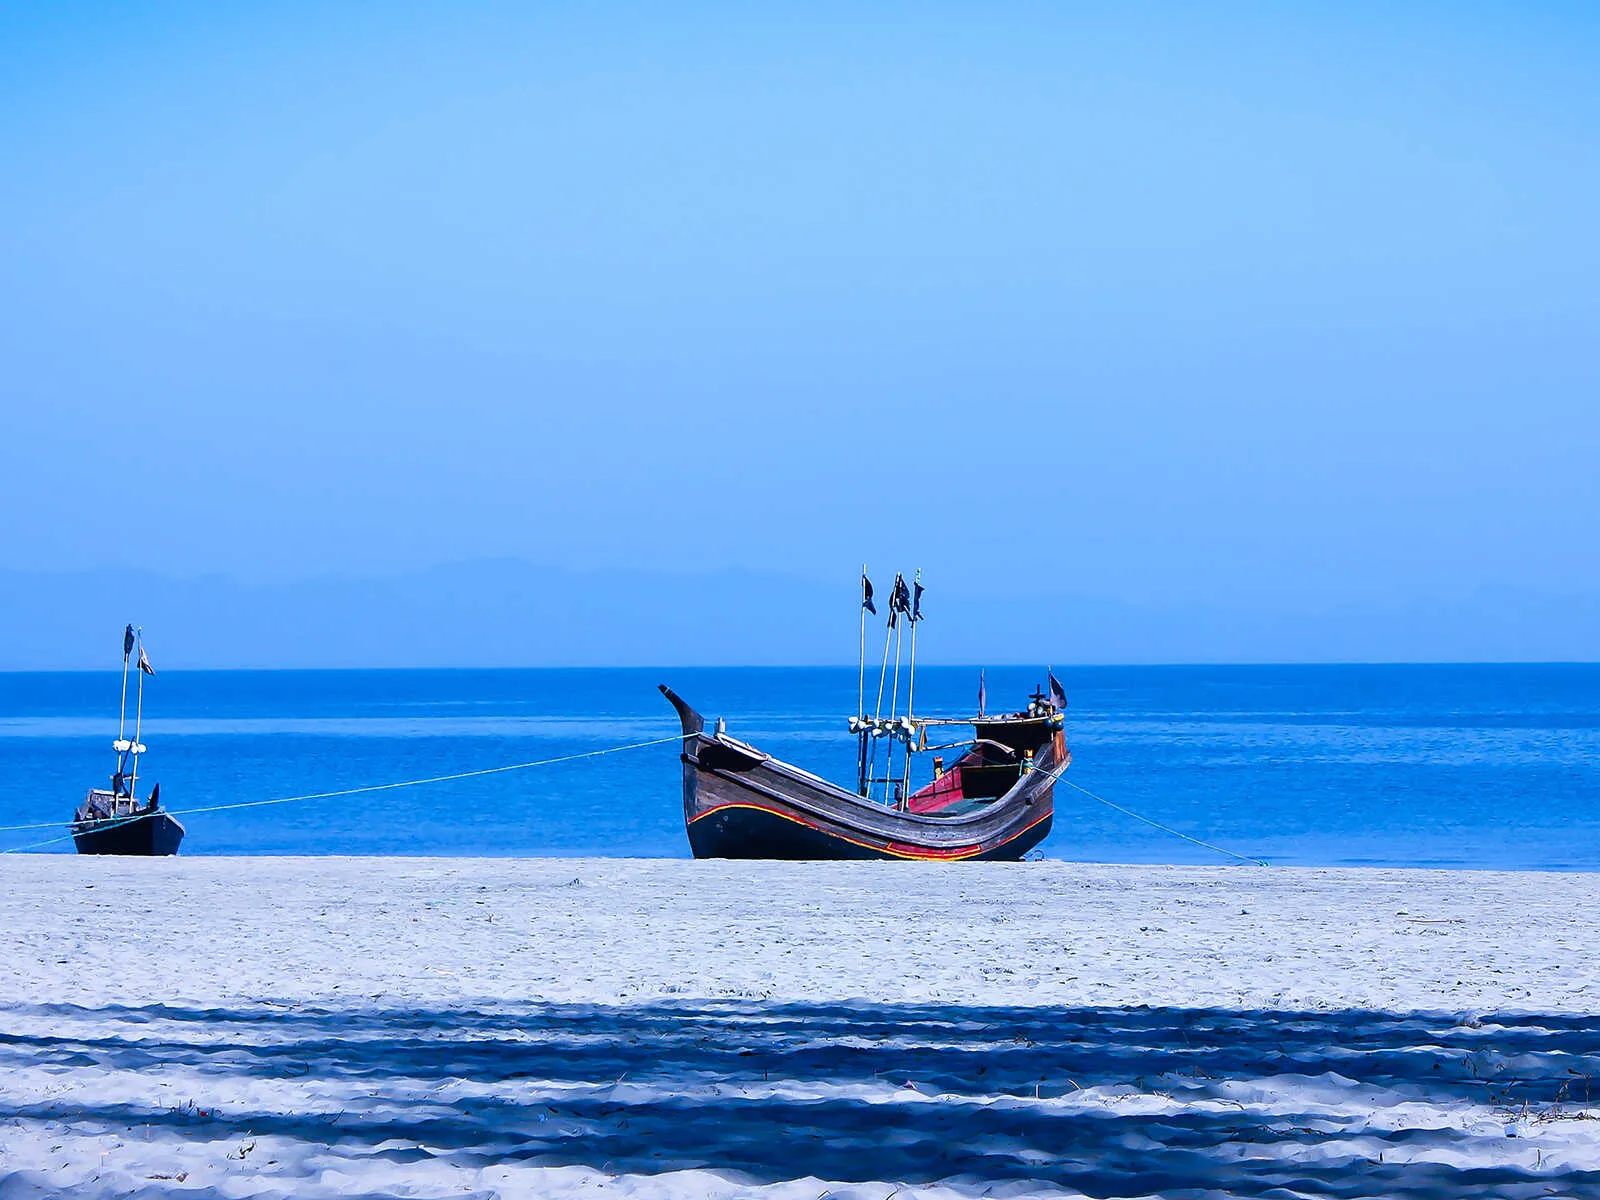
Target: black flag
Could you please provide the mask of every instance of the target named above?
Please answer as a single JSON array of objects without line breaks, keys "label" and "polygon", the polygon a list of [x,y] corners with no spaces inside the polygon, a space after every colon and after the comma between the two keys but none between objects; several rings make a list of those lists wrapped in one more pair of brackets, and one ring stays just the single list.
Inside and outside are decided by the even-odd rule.
[{"label": "black flag", "polygon": [[986,700],[986,692],[985,675],[984,670],[980,667],[980,678],[978,690],[978,712],[979,716],[983,716],[985,712]]},{"label": "black flag", "polygon": [[897,573],[895,581],[891,591],[889,606],[890,610],[889,623],[890,628],[896,627],[899,613],[910,613],[911,596],[902,574]]},{"label": "black flag", "polygon": [[913,584],[914,591],[910,616],[911,622],[916,622],[923,618],[920,609],[921,599],[925,589],[919,581]]},{"label": "black flag", "polygon": [[159,805],[159,782],[152,787],[148,797],[148,806],[151,811],[155,810]]},{"label": "black flag", "polygon": [[873,599],[873,587],[864,571],[862,577],[862,608],[876,616],[877,611]]},{"label": "black flag", "polygon": [[126,659],[131,653],[135,643],[135,633],[134,628],[130,623],[125,627],[124,642],[124,655]]},{"label": "black flag", "polygon": [[1067,697],[1061,684],[1051,672],[1048,676],[1049,684],[1049,701],[1056,709],[1065,709],[1068,704]]}]

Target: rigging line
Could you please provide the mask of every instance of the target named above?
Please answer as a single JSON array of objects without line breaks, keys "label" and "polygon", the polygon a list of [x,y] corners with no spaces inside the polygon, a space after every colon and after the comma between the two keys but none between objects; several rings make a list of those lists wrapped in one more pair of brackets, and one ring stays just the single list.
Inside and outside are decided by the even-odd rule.
[{"label": "rigging line", "polygon": [[1113,802],[1072,781],[1063,778],[1062,773],[1067,769],[1064,765],[1053,773],[1055,782],[1065,783],[1081,793],[1123,814],[1168,834],[1215,852],[1250,864],[1265,867],[1269,865],[1266,861],[1238,853],[1191,836],[1161,824]]},{"label": "rigging line", "polygon": [[54,828],[71,823],[58,820],[45,822],[7,826],[0,826],[0,833],[15,832]]},{"label": "rigging line", "polygon": [[72,840],[74,835],[68,834],[46,840],[0,850],[0,854],[20,853],[43,848],[52,845]]},{"label": "rigging line", "polygon": [[[350,788],[326,792],[177,810],[159,809],[149,812],[137,813],[115,821],[117,825],[130,824],[162,813],[176,817],[267,806],[301,801],[332,798],[428,785],[515,771],[585,759],[636,749],[682,741],[682,733],[665,737],[551,758],[426,778]],[[0,832],[33,828],[57,827],[75,822],[51,822],[44,825],[0,827]],[[47,842],[5,850],[0,853],[10,853],[70,839],[71,834]]]}]

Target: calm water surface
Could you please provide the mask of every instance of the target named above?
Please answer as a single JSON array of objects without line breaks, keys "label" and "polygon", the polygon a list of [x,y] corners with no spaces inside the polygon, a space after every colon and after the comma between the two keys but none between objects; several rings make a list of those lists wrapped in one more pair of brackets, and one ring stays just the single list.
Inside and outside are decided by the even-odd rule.
[{"label": "calm water surface", "polygon": [[[1059,671],[1070,693],[1071,779],[1160,823],[1277,864],[1600,869],[1600,665],[1087,668]],[[852,669],[163,672],[148,687],[143,778],[161,781],[163,803],[173,811],[410,779],[569,754],[672,734],[677,726],[654,684],[665,681],[737,736],[842,782],[854,777],[854,746],[843,725],[856,703],[856,670]],[[591,760],[402,791],[189,816],[184,854],[686,855],[675,746],[664,745]],[[103,785],[113,763],[118,675],[88,673],[0,673],[0,826],[63,820],[90,784]],[[1042,850],[1053,859],[1175,863],[1227,861],[1061,788],[1054,831]],[[918,711],[924,715],[971,711],[977,670],[933,667],[918,674]],[[987,674],[990,708],[1021,705],[1044,671],[992,668]],[[61,829],[0,832],[0,848],[19,847],[61,835]],[[68,841],[41,851],[72,852]]]}]

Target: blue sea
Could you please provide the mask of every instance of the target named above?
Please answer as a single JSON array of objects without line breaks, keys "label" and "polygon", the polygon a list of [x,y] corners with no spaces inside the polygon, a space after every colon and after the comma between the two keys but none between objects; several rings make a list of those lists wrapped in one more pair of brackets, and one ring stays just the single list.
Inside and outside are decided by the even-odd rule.
[{"label": "blue sea", "polygon": [[[1600,665],[1103,667],[1058,670],[1070,696],[1071,780],[1161,826],[1273,864],[1600,870]],[[844,725],[857,700],[856,669],[651,669],[162,672],[147,685],[142,780],[160,782],[163,805],[174,812],[422,778],[568,755],[673,735],[678,726],[654,685],[666,681],[710,718],[724,716],[731,734],[844,783],[853,779],[855,746]],[[186,816],[185,854],[571,855],[686,857],[676,745],[665,744],[554,765],[419,787]],[[64,821],[89,785],[103,786],[113,766],[119,677],[113,673],[0,673],[0,827]],[[1046,857],[1110,862],[1217,863],[1231,861],[1063,787]],[[918,714],[967,714],[975,706],[976,668],[928,668],[917,673]],[[989,668],[986,678],[990,709],[1019,707],[1044,677],[1043,669]],[[71,853],[60,827],[0,831],[0,848]]]}]

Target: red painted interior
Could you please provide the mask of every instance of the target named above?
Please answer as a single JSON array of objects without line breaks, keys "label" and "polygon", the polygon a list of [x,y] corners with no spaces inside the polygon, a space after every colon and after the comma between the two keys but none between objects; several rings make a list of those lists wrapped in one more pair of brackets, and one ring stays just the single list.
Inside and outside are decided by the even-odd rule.
[{"label": "red painted interior", "polygon": [[914,792],[908,797],[907,804],[909,811],[916,813],[924,813],[936,811],[961,801],[965,798],[962,790],[960,765],[956,765],[940,777]]}]

